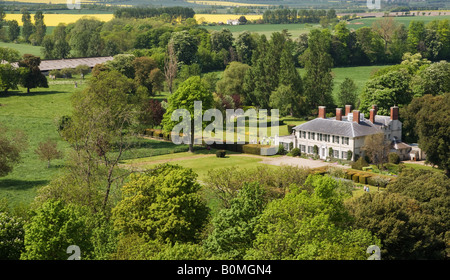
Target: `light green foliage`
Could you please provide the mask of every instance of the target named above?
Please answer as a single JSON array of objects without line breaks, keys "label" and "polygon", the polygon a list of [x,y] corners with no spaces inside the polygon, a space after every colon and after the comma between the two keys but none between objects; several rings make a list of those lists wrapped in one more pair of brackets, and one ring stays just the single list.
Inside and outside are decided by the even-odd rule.
[{"label": "light green foliage", "polygon": [[205,247],[216,255],[223,259],[241,259],[245,254],[246,250],[250,248],[252,243],[255,238],[254,229],[258,223],[258,219],[263,210],[266,203],[265,198],[264,191],[258,183],[245,183],[239,191],[237,197],[230,202],[230,208],[222,209],[212,221],[214,229],[205,242]]},{"label": "light green foliage", "polygon": [[328,176],[312,176],[305,182],[315,188],[312,194],[295,188],[282,199],[275,200],[268,204],[259,221],[256,231],[257,235],[253,248],[247,252],[246,259],[307,259],[311,260],[326,259],[367,259],[366,248],[371,245],[380,243],[368,230],[354,230],[343,225],[350,221],[347,213],[343,207],[343,199],[337,194],[338,183]]},{"label": "light green foliage", "polygon": [[171,165],[164,165],[156,168],[146,174],[132,175],[129,182],[122,188],[123,198],[113,210],[114,227],[125,235],[136,234],[147,241],[156,239],[165,242],[193,242],[198,240],[200,232],[205,224],[208,214],[208,210],[199,193],[200,186],[196,181],[197,175],[189,169]]},{"label": "light green foliage", "polygon": [[360,96],[360,112],[367,114],[374,103],[379,107],[378,111],[380,115],[390,115],[390,107],[408,104],[412,98],[412,94],[409,86],[410,86],[411,75],[404,69],[400,69],[397,71],[391,71],[385,74],[371,78],[366,84]]},{"label": "light green foliage", "polygon": [[20,255],[24,248],[24,231],[23,229],[24,221],[21,217],[16,217],[7,212],[0,210],[0,260],[15,260],[19,259]]},{"label": "light green foliage", "polygon": [[176,109],[186,109],[190,113],[191,123],[191,131],[182,133],[190,133],[190,138],[189,151],[193,152],[194,136],[194,117],[199,117],[194,115],[194,101],[202,101],[202,112],[197,112],[202,114],[213,106],[213,95],[208,90],[208,86],[204,83],[199,76],[194,76],[189,78],[180,85],[174,94],[171,95],[168,100],[168,107],[164,115],[162,123],[165,131],[171,131],[176,124],[177,123],[171,120],[172,114]]},{"label": "light green foliage", "polygon": [[444,61],[434,63],[423,69],[413,78],[411,86],[415,96],[422,96],[426,94],[437,95],[441,95],[450,92],[450,63]]},{"label": "light green foliage", "polygon": [[217,89],[217,93],[227,95],[231,95],[236,94],[243,95],[243,80],[246,73],[250,67],[246,64],[241,63],[236,61],[233,61],[228,65],[223,74],[221,79],[217,82],[216,87]]},{"label": "light green foliage", "polygon": [[66,205],[60,201],[49,200],[36,210],[35,214],[25,226],[25,250],[21,256],[21,259],[28,260],[65,260],[70,256],[66,252],[68,246],[75,245],[80,247],[81,255],[81,259],[88,259],[92,250],[91,237],[86,209],[75,205]]}]

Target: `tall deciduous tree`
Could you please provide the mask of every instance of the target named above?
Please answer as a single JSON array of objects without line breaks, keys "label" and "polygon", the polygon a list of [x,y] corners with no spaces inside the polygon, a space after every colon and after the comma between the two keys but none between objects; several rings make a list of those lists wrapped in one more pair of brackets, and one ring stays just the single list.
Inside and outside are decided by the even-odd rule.
[{"label": "tall deciduous tree", "polygon": [[43,39],[46,34],[46,26],[44,22],[44,16],[42,12],[42,11],[37,10],[34,16],[35,31],[34,34],[35,45],[41,45]]},{"label": "tall deciduous tree", "polygon": [[[188,115],[182,117],[184,118],[188,117],[190,120],[182,120],[188,122],[189,124],[190,131],[183,131],[183,133],[187,134],[189,138],[189,152],[194,152],[193,148],[195,136],[195,130],[194,121],[196,117],[202,118],[204,112],[213,107],[213,94],[207,89],[207,85],[201,79],[199,76],[194,76],[189,78],[180,85],[174,94],[171,95],[168,100],[168,107],[164,116],[162,123],[165,131],[172,131],[176,123],[172,119],[172,114],[178,109],[187,109]],[[202,101],[202,112],[196,112],[202,116],[194,115],[194,101]]]},{"label": "tall deciduous tree", "polygon": [[[73,112],[69,122],[64,127],[61,135],[71,144],[75,151],[69,166],[74,174],[77,174],[86,189],[99,188],[103,193],[103,208],[108,206],[110,192],[115,183],[119,182],[124,175],[117,171],[119,162],[123,154],[129,147],[129,139],[133,134],[133,129],[137,121],[137,114],[140,102],[134,81],[114,70],[101,72],[91,80],[88,86],[85,90],[75,93],[73,100]],[[93,179],[100,176],[99,180]]]},{"label": "tall deciduous tree", "polygon": [[13,42],[19,37],[20,33],[20,28],[18,22],[15,20],[11,20],[7,22],[8,29],[7,36],[9,40]]},{"label": "tall deciduous tree", "polygon": [[391,144],[390,140],[386,140],[384,133],[375,134],[369,135],[365,137],[364,144],[361,150],[364,151],[365,155],[369,157],[372,163],[377,165],[379,168],[383,164],[388,162],[388,155],[391,148]]},{"label": "tall deciduous tree", "polygon": [[173,44],[168,44],[167,49],[164,60],[164,72],[165,78],[169,92],[170,93],[172,93],[173,89],[173,83],[177,75],[178,68],[177,57],[176,57]]},{"label": "tall deciduous tree", "polygon": [[158,91],[162,90],[164,78],[163,74],[159,68],[155,60],[149,57],[138,57],[133,60],[132,64],[134,69],[134,79],[139,85],[143,86],[148,89],[149,94],[154,95]]},{"label": "tall deciduous tree", "polygon": [[321,30],[315,29],[310,32],[308,48],[301,57],[301,60],[304,65],[306,72],[305,76],[303,77],[304,89],[307,100],[307,102],[311,109],[321,105],[328,105],[333,103],[331,94],[333,85],[333,78],[331,73],[331,69],[333,65],[333,61],[330,53],[331,39],[331,35],[328,29]]},{"label": "tall deciduous tree", "polygon": [[33,33],[34,29],[34,26],[32,22],[31,21],[31,16],[28,10],[24,8],[21,10],[22,14],[22,36],[25,41],[28,42],[30,41],[30,37]]}]

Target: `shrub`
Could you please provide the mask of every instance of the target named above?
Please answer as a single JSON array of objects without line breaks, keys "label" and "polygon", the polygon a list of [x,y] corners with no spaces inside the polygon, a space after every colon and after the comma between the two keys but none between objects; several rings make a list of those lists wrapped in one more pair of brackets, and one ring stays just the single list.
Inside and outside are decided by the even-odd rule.
[{"label": "shrub", "polygon": [[301,152],[299,148],[295,148],[291,150],[291,152],[292,156],[296,157],[301,155]]},{"label": "shrub", "polygon": [[217,150],[216,153],[216,157],[220,158],[224,158],[226,154],[226,150]]},{"label": "shrub", "polygon": [[352,158],[352,152],[353,151],[349,150],[347,152],[347,159],[349,162]]},{"label": "shrub", "polygon": [[359,157],[357,161],[353,163],[352,164],[352,168],[355,169],[362,170],[363,167],[369,166],[369,165],[365,159],[364,157]]},{"label": "shrub", "polygon": [[278,149],[278,150],[277,154],[281,155],[285,155],[286,153],[286,151],[283,144],[279,144]]},{"label": "shrub", "polygon": [[63,68],[65,69],[61,69],[61,72],[60,70],[62,77],[67,78],[72,78],[72,74],[74,74],[74,70],[69,68]]},{"label": "shrub", "polygon": [[261,146],[256,144],[247,144],[242,146],[243,153],[250,154],[260,155],[261,153]]},{"label": "shrub", "polygon": [[51,75],[55,77],[56,78],[62,78],[63,76],[60,70],[54,69],[56,70],[51,70],[49,73],[49,75]]},{"label": "shrub", "polygon": [[389,161],[389,163],[395,164],[399,164],[400,162],[400,158],[398,154],[394,152],[390,152],[392,153],[389,153],[388,157]]}]

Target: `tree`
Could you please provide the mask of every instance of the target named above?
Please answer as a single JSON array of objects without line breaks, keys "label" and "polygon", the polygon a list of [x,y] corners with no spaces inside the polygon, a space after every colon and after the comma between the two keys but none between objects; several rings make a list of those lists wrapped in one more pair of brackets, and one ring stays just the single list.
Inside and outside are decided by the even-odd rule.
[{"label": "tree", "polygon": [[425,49],[424,50],[425,30],[425,25],[423,21],[411,21],[409,25],[408,32],[408,39],[407,39],[409,51],[414,54],[418,52],[422,54],[424,53]]},{"label": "tree", "polygon": [[122,189],[122,199],[112,211],[115,228],[125,236],[135,234],[142,238],[147,242],[153,240],[168,242],[172,244],[176,242],[195,242],[199,240],[200,235],[209,213],[208,209],[199,192],[201,187],[196,180],[197,175],[192,170],[176,165],[161,165],[143,174],[135,174],[131,176],[129,181]]},{"label": "tree", "polygon": [[177,58],[174,51],[174,47],[172,43],[167,46],[167,51],[165,55],[164,62],[164,73],[166,82],[168,87],[169,93],[172,93],[173,89],[173,83],[176,77],[178,68]]},{"label": "tree", "polygon": [[285,48],[282,53],[280,62],[279,79],[279,84],[277,89],[272,94],[270,98],[270,104],[272,108],[279,109],[281,114],[287,115],[286,114],[298,116],[304,113],[305,98],[303,95],[303,86],[301,77],[297,70],[293,61],[294,60],[289,49]]},{"label": "tree", "polygon": [[386,139],[384,133],[379,133],[366,136],[364,140],[364,144],[361,150],[364,151],[365,155],[369,157],[372,163],[378,166],[378,169],[383,164],[388,162],[388,155],[390,151],[391,147],[391,141]]},{"label": "tree", "polygon": [[164,77],[155,60],[149,57],[137,57],[132,61],[132,65],[134,69],[134,79],[139,85],[143,86],[148,89],[149,94],[154,95],[158,91],[162,90],[162,84],[164,80]]},{"label": "tree", "polygon": [[9,89],[18,89],[17,84],[18,86],[20,76],[19,75],[19,70],[18,70],[13,66],[10,63],[0,64],[0,90],[4,92],[6,94]]},{"label": "tree", "polygon": [[207,85],[203,82],[199,76],[194,76],[189,78],[180,85],[174,94],[169,97],[168,102],[168,107],[164,115],[162,123],[165,131],[172,131],[176,123],[171,118],[175,110],[180,109],[184,109],[188,111],[188,116],[184,115],[183,118],[190,118],[190,120],[183,120],[189,123],[189,131],[183,131],[183,133],[187,134],[189,138],[189,151],[193,153],[193,149],[195,134],[194,119],[199,116],[194,114],[194,101],[202,101],[202,107],[201,116],[203,116],[204,112],[212,107],[213,103],[213,96],[207,89]]},{"label": "tree", "polygon": [[315,108],[320,105],[326,106],[327,105],[332,104],[332,95],[331,97],[333,82],[333,78],[331,74],[331,69],[333,62],[330,52],[331,36],[328,29],[321,30],[313,29],[310,33],[307,49],[301,57],[301,61],[305,68],[306,73],[303,78],[304,90],[310,109]]},{"label": "tree", "polygon": [[76,92],[72,101],[72,114],[68,123],[64,127],[61,133],[66,140],[72,145],[75,154],[71,157],[68,165],[73,174],[77,174],[83,187],[87,189],[98,188],[103,192],[103,200],[102,207],[104,211],[109,204],[109,195],[115,183],[119,184],[126,173],[118,171],[118,165],[124,153],[130,146],[129,138],[133,136],[137,121],[139,107],[142,100],[133,80],[126,77],[115,70],[101,72],[90,80],[89,85],[82,91]]},{"label": "tree", "polygon": [[355,106],[358,99],[358,95],[357,91],[358,89],[355,83],[352,79],[348,78],[345,78],[343,82],[341,83],[340,88],[336,97],[337,97],[337,102],[338,106],[342,106],[349,105]]},{"label": "tree", "polygon": [[94,18],[81,18],[74,23],[70,31],[69,41],[68,41],[71,48],[74,53],[74,56],[80,57],[95,56],[99,56],[101,53],[101,39],[99,35],[100,30],[103,24],[102,22]]},{"label": "tree", "polygon": [[418,141],[419,147],[427,154],[426,161],[435,165],[444,170],[446,175],[450,177],[450,138],[449,134],[450,126],[449,118],[450,106],[450,93],[446,93],[445,95],[433,96],[427,95],[419,99],[417,102],[422,103],[422,105],[419,110],[415,112],[415,129],[418,136]]},{"label": "tree", "polygon": [[169,44],[173,45],[174,53],[179,64],[181,63],[189,65],[196,62],[196,55],[198,48],[196,40],[194,36],[187,31],[180,31],[172,33]]},{"label": "tree", "polygon": [[[445,225],[443,220],[448,216],[448,211],[445,206],[446,201],[441,200],[439,208],[437,203],[429,207],[412,197],[420,197],[426,201],[433,197],[445,198],[447,191],[442,186],[449,185],[431,174],[423,174],[427,171],[419,171],[419,176],[411,170],[400,176],[400,181],[394,180],[393,185],[389,184],[386,191],[370,193],[348,201],[346,205],[354,219],[354,227],[368,230],[381,239],[381,259],[390,260],[433,259],[443,259],[445,255],[444,235],[441,231]],[[433,213],[433,208],[444,211],[439,213]]]},{"label": "tree", "polygon": [[22,15],[22,35],[23,39],[27,42],[30,42],[30,36],[33,34],[34,30],[34,26],[31,21],[31,16],[27,9],[25,8],[24,7],[21,11]]},{"label": "tree", "polygon": [[66,260],[69,256],[66,252],[69,245],[76,245],[82,248],[81,259],[89,259],[92,250],[91,235],[91,231],[89,225],[87,212],[85,208],[73,205],[66,205],[60,201],[49,200],[36,210],[34,215],[28,223],[24,225],[25,231],[25,251],[21,254],[21,259],[26,260]]},{"label": "tree", "polygon": [[388,50],[388,47],[392,42],[394,35],[396,31],[399,27],[399,24],[391,17],[386,17],[384,18],[374,22],[373,25],[372,29],[379,34],[384,41],[384,46],[385,54]]},{"label": "tree", "polygon": [[223,73],[222,78],[217,82],[216,87],[217,93],[225,95],[230,95],[237,94],[243,97],[244,93],[243,86],[243,81],[246,73],[250,67],[246,64],[241,63],[236,61],[232,61],[227,67]]},{"label": "tree", "polygon": [[44,23],[44,16],[42,12],[43,11],[37,10],[34,16],[35,29],[34,36],[35,44],[40,46],[46,33],[46,26]]},{"label": "tree", "polygon": [[31,88],[41,87],[48,88],[48,83],[46,78],[44,74],[42,74],[39,68],[41,61],[40,57],[35,56],[30,54],[24,54],[22,58],[23,59],[18,62],[18,66],[24,70],[21,72],[19,84],[27,89],[27,93],[30,93]]},{"label": "tree", "polygon": [[450,63],[444,61],[440,61],[442,62],[433,63],[427,67],[421,70],[413,77],[411,87],[415,96],[419,97],[427,94],[436,95],[442,95],[446,93],[450,92]]},{"label": "tree", "polygon": [[245,32],[240,33],[234,42],[234,46],[236,50],[238,57],[238,61],[245,64],[250,65],[251,65],[252,61],[252,56],[253,52],[257,47],[256,38],[255,40],[255,35],[247,31],[243,31]]},{"label": "tree", "polygon": [[50,139],[47,140],[47,141],[39,143],[38,147],[35,151],[35,152],[39,157],[42,161],[47,161],[47,168],[50,168],[50,164],[51,160],[56,159],[62,158],[62,154],[60,150],[58,150],[57,146],[57,142],[54,141]]},{"label": "tree", "polygon": [[52,33],[53,39],[53,57],[56,58],[67,58],[69,57],[71,48],[68,41],[67,40],[67,27],[63,23],[59,23],[55,28]]},{"label": "tree", "polygon": [[7,22],[8,30],[7,36],[9,40],[13,42],[19,37],[20,33],[20,28],[18,22],[15,20],[11,20]]},{"label": "tree", "polygon": [[273,200],[266,207],[260,217],[255,232],[257,237],[253,243],[253,248],[247,251],[245,259],[273,260],[300,259],[306,260],[335,259],[368,259],[365,250],[368,246],[381,243],[370,232],[364,229],[353,229],[344,225],[350,221],[348,213],[343,206],[343,195],[338,193],[339,183],[328,176],[310,176],[305,183],[313,188],[313,192],[302,191],[294,186],[290,187],[290,192],[282,199]]},{"label": "tree", "polygon": [[205,242],[205,247],[215,255],[227,259],[242,259],[247,249],[251,248],[251,245],[255,238],[254,229],[258,223],[258,219],[263,210],[266,203],[264,196],[264,191],[258,183],[245,183],[235,199],[231,200],[230,208],[222,209],[212,221],[214,229]]},{"label": "tree", "polygon": [[360,95],[360,111],[367,114],[373,104],[377,104],[379,115],[389,115],[390,109],[394,104],[400,106],[408,104],[412,99],[412,93],[410,89],[411,74],[405,68],[401,69],[389,71],[386,73],[382,73],[373,77],[366,82],[365,86]]},{"label": "tree", "polygon": [[20,162],[21,158],[20,154],[27,146],[27,140],[25,135],[21,131],[17,131],[13,134],[10,133],[6,127],[0,126],[0,177],[5,176],[12,171],[14,166]]},{"label": "tree", "polygon": [[145,101],[143,105],[142,106],[142,112],[139,118],[140,122],[145,125],[148,125],[152,127],[158,126],[161,124],[165,111],[165,109],[161,106],[161,102],[157,100],[153,99],[148,99],[150,100]]}]

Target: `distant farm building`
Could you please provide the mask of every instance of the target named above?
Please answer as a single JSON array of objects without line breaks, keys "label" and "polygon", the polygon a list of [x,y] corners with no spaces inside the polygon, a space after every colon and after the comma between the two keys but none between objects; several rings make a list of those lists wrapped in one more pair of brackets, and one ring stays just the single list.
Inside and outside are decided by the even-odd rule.
[{"label": "distant farm building", "polygon": [[111,60],[113,59],[112,55],[107,57],[98,57],[80,58],[66,59],[46,60],[42,60],[39,67],[41,71],[45,74],[52,70],[60,70],[65,68],[69,68],[73,69],[80,65],[86,65],[92,69],[96,64],[100,64]]}]

